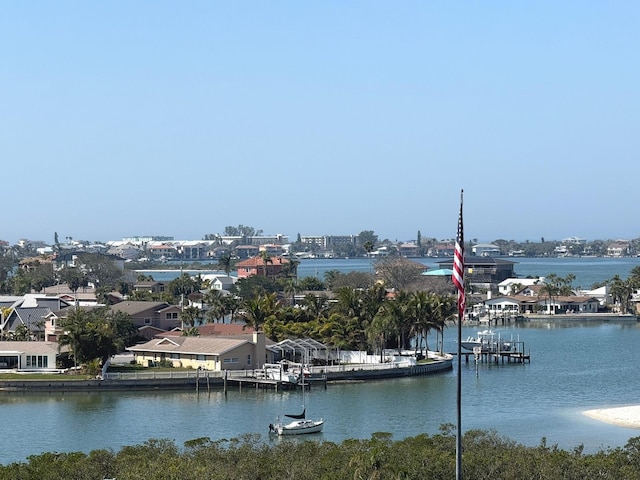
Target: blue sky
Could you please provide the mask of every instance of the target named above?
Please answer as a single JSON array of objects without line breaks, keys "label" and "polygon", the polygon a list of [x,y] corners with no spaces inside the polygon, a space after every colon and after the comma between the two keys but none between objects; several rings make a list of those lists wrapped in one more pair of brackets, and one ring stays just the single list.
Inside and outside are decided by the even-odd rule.
[{"label": "blue sky", "polygon": [[54,236],[103,241],[137,235],[169,235],[179,239],[197,239],[239,224],[286,235],[354,234],[371,229],[382,239],[410,240],[420,231],[423,237],[454,238],[461,188],[464,192],[465,235],[480,241],[560,239],[573,235],[588,239],[640,237],[636,212],[639,198],[640,42],[640,3],[575,1],[497,2],[360,1],[20,2],[0,2],[0,146],[3,186],[0,238],[14,243],[20,238],[52,242]]}]

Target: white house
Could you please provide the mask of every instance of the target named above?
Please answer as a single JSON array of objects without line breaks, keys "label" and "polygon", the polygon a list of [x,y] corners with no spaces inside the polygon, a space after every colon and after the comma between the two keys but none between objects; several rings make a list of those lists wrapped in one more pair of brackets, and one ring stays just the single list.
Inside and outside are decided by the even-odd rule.
[{"label": "white house", "polygon": [[525,287],[543,283],[545,277],[539,277],[537,278],[509,278],[504,280],[498,284],[498,291],[500,295],[511,295],[519,292]]},{"label": "white house", "polygon": [[201,276],[202,280],[208,280],[212,289],[218,290],[220,291],[225,290],[227,291],[233,286],[237,279],[236,277],[223,275],[213,274],[206,274]]},{"label": "white house", "polygon": [[0,344],[0,371],[4,370],[19,371],[35,371],[48,372],[56,370],[56,359],[59,352],[59,344],[56,342],[32,341],[2,341]]},{"label": "white house", "polygon": [[556,296],[552,297],[519,295],[507,296],[488,299],[484,302],[486,309],[492,317],[498,317],[532,313],[552,314],[565,313],[571,314],[590,313],[597,313],[599,310],[600,302],[596,297],[588,296]]},{"label": "white house", "polygon": [[492,244],[477,244],[472,246],[472,253],[477,256],[492,257],[501,255],[500,247]]}]

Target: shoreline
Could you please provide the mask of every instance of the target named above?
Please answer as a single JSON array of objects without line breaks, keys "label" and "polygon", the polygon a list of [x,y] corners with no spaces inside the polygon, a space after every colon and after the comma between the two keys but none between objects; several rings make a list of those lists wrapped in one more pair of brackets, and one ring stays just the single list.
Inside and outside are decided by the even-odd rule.
[{"label": "shoreline", "polygon": [[[237,388],[241,388],[238,379],[251,383],[254,377],[245,377],[235,378],[231,376],[226,380],[222,375],[214,375],[210,376],[204,373],[196,377],[186,376],[175,376],[171,378],[95,379],[71,380],[59,378],[31,380],[27,379],[5,380],[0,380],[0,392],[71,392],[76,391],[80,392],[126,390],[133,391],[155,390],[226,389],[227,385]],[[436,374],[453,370],[453,357],[446,356],[440,360],[425,364],[385,369],[368,369],[366,364],[356,366],[336,372],[323,372],[323,380],[328,383],[339,382],[354,382],[418,376]]]},{"label": "shoreline", "polygon": [[631,406],[597,409],[588,410],[583,412],[584,415],[597,420],[607,423],[622,427],[634,429],[640,429],[640,405],[633,405]]}]

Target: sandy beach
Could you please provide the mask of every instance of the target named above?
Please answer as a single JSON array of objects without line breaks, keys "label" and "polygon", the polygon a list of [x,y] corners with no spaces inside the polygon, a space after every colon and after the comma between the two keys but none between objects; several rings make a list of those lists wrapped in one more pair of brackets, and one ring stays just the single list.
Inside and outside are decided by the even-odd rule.
[{"label": "sandy beach", "polygon": [[629,406],[613,408],[588,410],[583,412],[585,415],[598,420],[623,427],[640,429],[640,405],[633,406]]}]

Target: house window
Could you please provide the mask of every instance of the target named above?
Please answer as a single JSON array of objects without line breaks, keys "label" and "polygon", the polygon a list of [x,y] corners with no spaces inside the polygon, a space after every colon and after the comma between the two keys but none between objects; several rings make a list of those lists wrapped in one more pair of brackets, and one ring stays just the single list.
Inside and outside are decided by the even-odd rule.
[{"label": "house window", "polygon": [[178,317],[178,313],[176,312],[175,311],[172,315],[172,319],[177,319]]},{"label": "house window", "polygon": [[250,366],[251,366],[251,354],[248,354],[247,357],[247,365]]},{"label": "house window", "polygon": [[150,318],[145,318],[144,320],[144,324],[146,325],[150,325],[152,323],[152,319]]},{"label": "house window", "polygon": [[178,353],[171,353],[170,356],[171,359],[180,359],[180,354]]},{"label": "house window", "polygon": [[200,361],[204,361],[206,360],[206,356],[201,354],[199,354],[196,356],[196,360]]},{"label": "house window", "polygon": [[239,358],[237,357],[234,357],[230,358],[225,358],[223,361],[224,364],[238,364],[239,362]]},{"label": "house window", "polygon": [[166,313],[165,316],[166,319],[170,319],[172,318],[172,314],[170,313]]},{"label": "house window", "polygon": [[26,358],[26,367],[39,368],[48,368],[48,357],[40,355],[39,356],[33,355],[27,355]]}]

